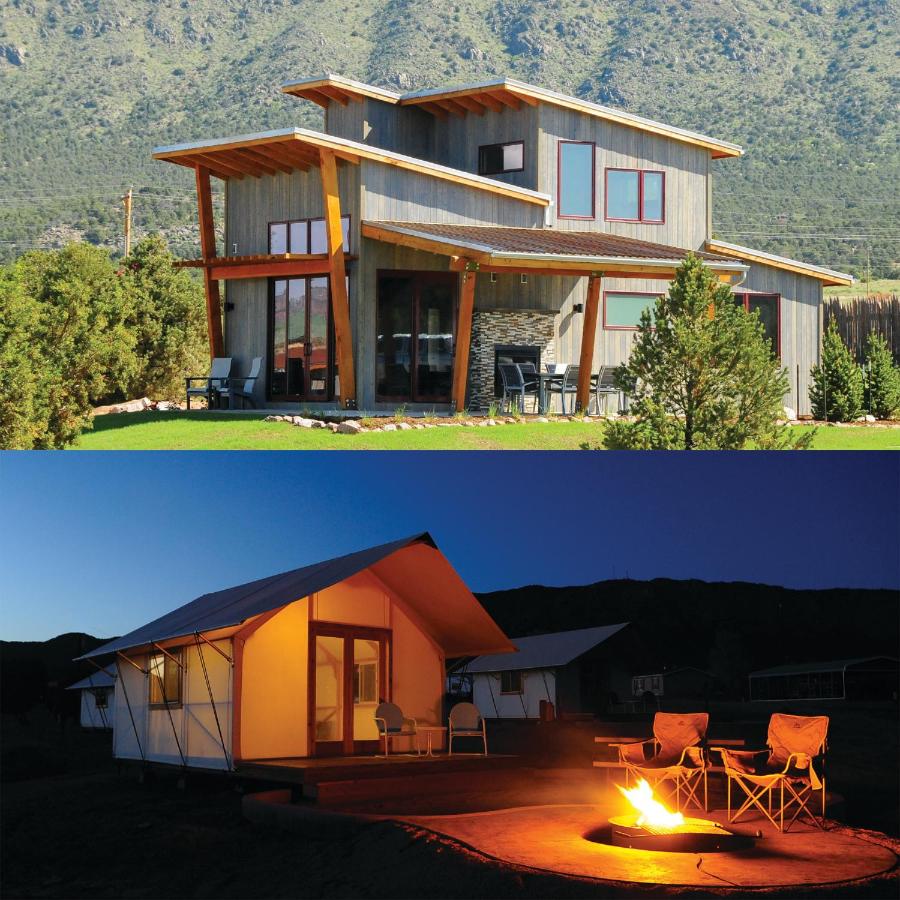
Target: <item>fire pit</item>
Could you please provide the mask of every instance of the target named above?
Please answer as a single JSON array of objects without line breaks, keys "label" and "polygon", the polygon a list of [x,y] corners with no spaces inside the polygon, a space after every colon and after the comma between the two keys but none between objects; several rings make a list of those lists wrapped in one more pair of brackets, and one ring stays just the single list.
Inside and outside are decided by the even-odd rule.
[{"label": "fire pit", "polygon": [[635,809],[637,813],[610,817],[609,822],[611,830],[611,842],[614,846],[635,849],[675,852],[705,852],[738,849],[752,844],[752,839],[733,833],[714,821],[695,818],[685,818],[681,812],[672,812],[654,797],[651,787],[642,779],[634,789],[618,788]]}]

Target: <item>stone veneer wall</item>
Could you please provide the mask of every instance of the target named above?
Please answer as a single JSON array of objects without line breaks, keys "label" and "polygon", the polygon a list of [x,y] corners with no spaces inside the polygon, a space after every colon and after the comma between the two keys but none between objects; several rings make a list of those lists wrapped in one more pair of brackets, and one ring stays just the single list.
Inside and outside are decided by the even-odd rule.
[{"label": "stone veneer wall", "polygon": [[541,366],[555,362],[555,313],[526,310],[500,310],[480,311],[476,310],[473,314],[468,380],[468,409],[473,410],[485,410],[494,400],[494,347],[499,344],[538,346],[541,353]]}]

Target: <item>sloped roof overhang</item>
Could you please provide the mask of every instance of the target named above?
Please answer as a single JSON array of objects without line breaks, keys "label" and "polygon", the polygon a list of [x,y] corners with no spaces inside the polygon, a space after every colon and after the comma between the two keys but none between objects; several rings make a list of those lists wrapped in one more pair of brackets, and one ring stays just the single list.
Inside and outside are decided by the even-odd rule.
[{"label": "sloped roof overhang", "polygon": [[696,132],[656,121],[620,110],[505,77],[450,87],[399,93],[332,74],[326,74],[283,84],[281,91],[308,99],[326,108],[332,99],[346,106],[349,101],[370,97],[395,105],[416,106],[442,119],[452,116],[463,117],[471,113],[482,115],[488,109],[498,112],[508,109],[519,110],[522,105],[535,106],[542,103],[568,109],[708,150],[713,158],[739,157],[744,153],[740,146]]},{"label": "sloped roof overhang", "polygon": [[[689,251],[599,232],[578,232],[504,227],[363,221],[362,236],[456,258],[460,262],[450,268],[476,268],[483,271],[525,272],[539,269],[543,274],[582,275],[600,272],[621,277],[651,277],[670,279]],[[695,251],[707,265],[722,276],[741,276],[750,268],[745,263],[716,254]]]},{"label": "sloped roof overhang", "polygon": [[88,659],[145,647],[161,642],[236,627],[254,617],[279,608],[339,583],[369,568],[413,610],[432,638],[448,656],[512,652],[512,644],[470,591],[427,532],[417,535],[204,595],[123,636],[98,647],[77,659]]},{"label": "sloped roof overhang", "polygon": [[845,273],[764,252],[718,240],[708,240],[705,245],[709,251],[727,254],[748,262],[753,262],[768,265],[772,267],[817,279],[822,282],[823,286],[835,286],[852,285],[855,279],[852,275]]},{"label": "sloped roof overhang", "polygon": [[204,167],[217,177],[224,179],[272,175],[320,167],[320,151],[329,151],[339,159],[354,165],[366,160],[403,169],[431,177],[544,207],[552,203],[549,195],[449,167],[312,130],[297,127],[158,147],[153,150],[153,158],[191,168]]}]

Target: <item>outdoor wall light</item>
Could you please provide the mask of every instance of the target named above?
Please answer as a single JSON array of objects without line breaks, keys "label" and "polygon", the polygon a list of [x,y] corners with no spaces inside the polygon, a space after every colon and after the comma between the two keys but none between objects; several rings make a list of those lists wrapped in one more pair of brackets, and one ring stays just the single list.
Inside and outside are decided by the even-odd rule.
[{"label": "outdoor wall light", "polygon": [[490,275],[490,283],[496,283],[497,281],[497,273],[495,272],[491,272]]},{"label": "outdoor wall light", "polygon": [[576,303],[574,304],[573,305],[573,312],[578,313],[583,313],[584,308],[582,303]]},{"label": "outdoor wall light", "polygon": [[528,283],[528,275],[523,273],[520,277],[520,283],[524,285]]}]

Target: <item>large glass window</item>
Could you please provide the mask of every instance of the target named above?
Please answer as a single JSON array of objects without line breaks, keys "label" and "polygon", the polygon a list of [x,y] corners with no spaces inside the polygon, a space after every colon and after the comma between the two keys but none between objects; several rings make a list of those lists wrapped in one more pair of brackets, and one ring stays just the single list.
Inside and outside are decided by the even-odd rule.
[{"label": "large glass window", "polygon": [[524,141],[479,146],[479,175],[493,175],[524,170]]},{"label": "large glass window", "polygon": [[181,666],[182,653],[180,648],[168,650],[166,654],[160,653],[151,654],[149,658],[149,703],[150,707],[171,706],[180,706],[182,702],[182,689]]},{"label": "large glass window", "polygon": [[[324,218],[306,219],[269,223],[269,253],[274,254],[292,253],[296,254],[327,253],[327,241]],[[343,216],[341,220],[343,235],[343,248],[345,253],[349,253],[350,216]]]},{"label": "large glass window", "polygon": [[396,272],[380,274],[378,284],[376,368],[376,392],[379,399],[421,402],[448,402],[450,395],[454,347],[454,323],[457,279],[454,274],[430,272]]},{"label": "large glass window", "polygon": [[559,141],[559,157],[558,216],[566,218],[594,218],[594,172],[595,144],[588,142]]},{"label": "large glass window", "polygon": [[780,296],[775,294],[736,293],[734,296],[735,302],[750,313],[757,312],[762,323],[766,337],[769,341],[774,355],[780,357],[780,337],[779,318]]},{"label": "large glass window", "polygon": [[635,329],[639,326],[641,315],[645,309],[649,309],[652,317],[658,294],[619,292],[610,292],[604,293],[604,327],[611,329]]},{"label": "large glass window", "polygon": [[664,222],[665,190],[665,178],[663,172],[609,168],[605,172],[605,216],[607,220],[650,223],[660,223]]}]

